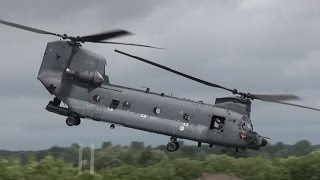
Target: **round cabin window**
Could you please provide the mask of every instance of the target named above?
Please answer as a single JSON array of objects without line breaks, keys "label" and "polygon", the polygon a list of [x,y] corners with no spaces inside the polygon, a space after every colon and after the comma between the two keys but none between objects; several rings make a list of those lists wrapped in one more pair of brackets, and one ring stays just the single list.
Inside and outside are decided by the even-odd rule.
[{"label": "round cabin window", "polygon": [[99,102],[101,98],[100,97],[99,95],[94,95],[93,98],[92,98],[94,102]]},{"label": "round cabin window", "polygon": [[183,116],[183,119],[189,121],[191,119],[191,115],[187,113],[186,112]]},{"label": "round cabin window", "polygon": [[123,109],[129,109],[131,106],[130,102],[126,101],[124,102],[123,103]]},{"label": "round cabin window", "polygon": [[156,106],[153,110],[153,112],[157,115],[159,115],[161,113],[161,109],[157,107]]}]

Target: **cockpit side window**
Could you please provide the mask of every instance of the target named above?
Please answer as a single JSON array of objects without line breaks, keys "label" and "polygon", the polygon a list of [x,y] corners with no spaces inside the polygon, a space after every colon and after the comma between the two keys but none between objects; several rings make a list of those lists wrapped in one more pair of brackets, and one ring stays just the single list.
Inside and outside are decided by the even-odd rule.
[{"label": "cockpit side window", "polygon": [[243,122],[242,124],[242,128],[245,132],[247,129],[247,127],[245,122]]},{"label": "cockpit side window", "polygon": [[253,130],[253,126],[251,121],[248,117],[244,116],[243,117],[243,122],[242,127],[243,125],[242,129],[246,131],[247,130],[251,130],[252,131]]},{"label": "cockpit side window", "polygon": [[223,117],[217,116],[213,116],[211,121],[210,128],[211,129],[218,130],[219,132],[223,132],[224,127],[225,123],[225,118]]}]

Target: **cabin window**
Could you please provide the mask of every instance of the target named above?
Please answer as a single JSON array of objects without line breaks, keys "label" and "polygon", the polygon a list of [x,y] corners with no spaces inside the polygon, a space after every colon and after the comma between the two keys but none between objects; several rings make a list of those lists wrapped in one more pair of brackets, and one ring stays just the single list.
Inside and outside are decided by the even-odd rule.
[{"label": "cabin window", "polygon": [[99,102],[101,98],[100,97],[99,95],[94,95],[93,98],[92,98],[94,102]]},{"label": "cabin window", "polygon": [[127,101],[126,100],[123,104],[123,109],[129,109],[131,107],[131,103]]},{"label": "cabin window", "polygon": [[213,116],[211,121],[210,128],[211,129],[218,130],[219,132],[223,132],[224,127],[225,123],[225,118],[223,117],[217,116]]},{"label": "cabin window", "polygon": [[117,109],[118,105],[119,107],[120,101],[119,99],[112,99],[112,101],[109,107],[115,109]]},{"label": "cabin window", "polygon": [[157,115],[159,115],[161,113],[161,109],[159,107],[155,107],[153,110],[153,112]]},{"label": "cabin window", "polygon": [[187,121],[189,121],[191,119],[191,115],[187,113],[186,113],[183,115],[183,119]]}]

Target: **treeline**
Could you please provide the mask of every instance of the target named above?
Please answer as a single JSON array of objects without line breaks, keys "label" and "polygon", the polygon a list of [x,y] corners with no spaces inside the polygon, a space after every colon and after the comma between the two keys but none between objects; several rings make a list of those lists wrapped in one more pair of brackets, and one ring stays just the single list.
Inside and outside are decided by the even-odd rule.
[{"label": "treeline", "polygon": [[39,151],[22,151],[18,152],[4,151],[0,151],[0,180],[15,179],[77,179],[182,179],[197,179],[204,173],[232,173],[244,179],[320,179],[320,153],[319,146],[313,146],[307,141],[300,141],[293,145],[286,145],[282,143],[267,146],[259,151],[252,151],[248,150],[237,153],[232,149],[217,147],[210,148],[207,146],[199,147],[185,145],[180,147],[179,151],[172,153],[168,153],[164,146],[153,147],[147,146],[140,142],[132,142],[130,146],[125,146],[113,145],[109,142],[103,143],[101,148],[95,150],[95,175],[89,174],[90,148],[83,148],[83,166],[84,172],[79,176],[77,171],[79,146],[75,143],[69,147],[53,147],[47,150]]}]

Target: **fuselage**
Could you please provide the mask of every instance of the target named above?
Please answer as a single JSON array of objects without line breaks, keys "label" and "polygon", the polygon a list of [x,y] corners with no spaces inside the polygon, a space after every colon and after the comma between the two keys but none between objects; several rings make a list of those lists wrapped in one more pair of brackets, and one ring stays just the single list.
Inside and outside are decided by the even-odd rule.
[{"label": "fuselage", "polygon": [[[151,132],[205,143],[230,147],[248,148],[257,149],[261,146],[262,139],[252,131],[252,125],[248,115],[230,110],[230,109],[219,106],[166,95],[162,93],[158,93],[150,92],[149,89],[142,90],[116,85],[110,84],[104,69],[106,62],[104,58],[90,51],[76,45],[61,41],[48,43],[47,47],[38,76],[39,79],[50,93],[54,95],[68,105],[68,110],[74,113],[81,118],[89,118],[98,121],[103,121],[118,124],[127,127]],[[105,81],[99,85],[94,85],[76,78],[71,78],[66,76],[66,69],[70,69],[77,72],[86,74],[98,73],[104,76]],[[254,136],[255,143],[250,142],[245,136]]]}]

